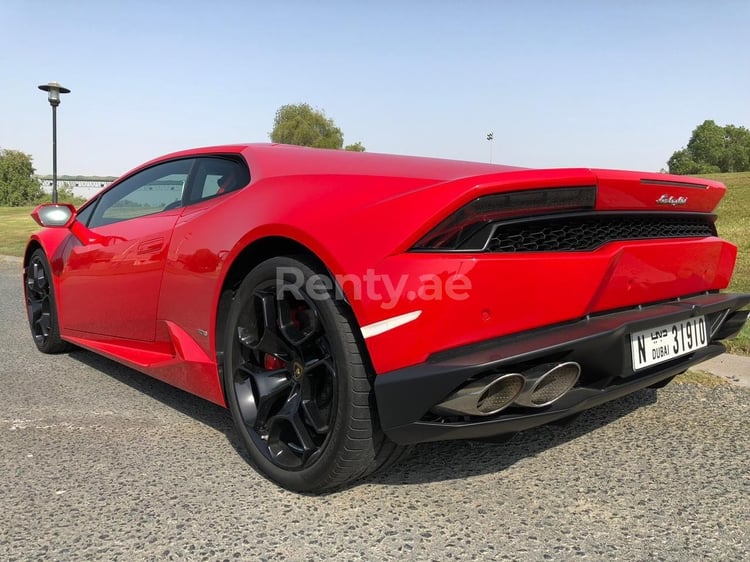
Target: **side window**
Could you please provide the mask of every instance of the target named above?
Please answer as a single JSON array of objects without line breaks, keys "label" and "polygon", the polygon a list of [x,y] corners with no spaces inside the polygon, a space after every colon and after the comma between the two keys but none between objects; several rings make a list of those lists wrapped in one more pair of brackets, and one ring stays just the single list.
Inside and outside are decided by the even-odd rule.
[{"label": "side window", "polygon": [[83,224],[87,225],[92,213],[95,208],[97,203],[96,201],[93,201],[83,209],[77,212],[76,219]]},{"label": "side window", "polygon": [[185,159],[160,164],[142,171],[124,180],[108,191],[102,194],[90,221],[89,227],[95,227],[144,216],[181,206],[184,188],[194,159]]},{"label": "side window", "polygon": [[198,159],[192,182],[192,190],[190,202],[197,202],[239,189],[247,185],[251,179],[246,165],[241,159],[228,157],[203,157]]}]

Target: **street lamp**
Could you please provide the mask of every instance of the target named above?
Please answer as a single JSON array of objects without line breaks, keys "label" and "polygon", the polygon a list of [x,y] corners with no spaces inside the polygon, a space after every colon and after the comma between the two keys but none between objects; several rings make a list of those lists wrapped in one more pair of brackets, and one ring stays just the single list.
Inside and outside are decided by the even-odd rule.
[{"label": "street lamp", "polygon": [[37,86],[40,90],[48,92],[48,100],[52,108],[52,124],[53,146],[53,181],[52,202],[56,205],[58,201],[57,184],[57,160],[56,137],[56,111],[57,107],[60,103],[60,94],[65,94],[70,93],[70,90],[62,86],[56,82],[51,82],[47,84]]},{"label": "street lamp", "polygon": [[493,132],[489,132],[486,137],[487,141],[489,141],[490,145],[490,163],[492,163],[493,157],[493,152],[492,150],[493,146],[494,134]]}]

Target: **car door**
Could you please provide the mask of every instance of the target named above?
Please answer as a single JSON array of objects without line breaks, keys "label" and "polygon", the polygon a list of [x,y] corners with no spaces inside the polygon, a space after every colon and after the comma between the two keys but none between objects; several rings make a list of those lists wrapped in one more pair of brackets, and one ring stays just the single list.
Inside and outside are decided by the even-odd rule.
[{"label": "car door", "polygon": [[93,238],[84,245],[73,238],[65,253],[61,297],[62,322],[65,329],[122,339],[149,341],[155,340],[157,308],[168,247],[174,226],[182,211],[182,200],[194,158],[161,163],[136,173],[102,194],[93,209],[84,214]]}]

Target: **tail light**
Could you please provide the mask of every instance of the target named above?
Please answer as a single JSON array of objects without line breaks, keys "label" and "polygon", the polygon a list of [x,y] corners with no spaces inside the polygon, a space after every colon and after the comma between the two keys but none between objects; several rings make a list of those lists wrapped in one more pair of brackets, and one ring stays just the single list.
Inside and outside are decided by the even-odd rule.
[{"label": "tail light", "polygon": [[586,186],[521,191],[483,196],[472,201],[448,217],[414,245],[413,250],[458,250],[475,251],[483,248],[488,238],[492,223],[508,219],[594,209],[596,199],[596,187]]}]

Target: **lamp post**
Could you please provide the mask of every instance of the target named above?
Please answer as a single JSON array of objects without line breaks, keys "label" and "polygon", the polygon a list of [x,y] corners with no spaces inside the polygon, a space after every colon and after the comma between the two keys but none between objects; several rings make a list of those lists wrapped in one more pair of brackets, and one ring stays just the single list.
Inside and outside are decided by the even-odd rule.
[{"label": "lamp post", "polygon": [[487,141],[489,141],[490,145],[490,163],[492,163],[493,159],[493,148],[494,132],[489,132],[486,137]]},{"label": "lamp post", "polygon": [[40,90],[48,92],[48,100],[52,108],[52,127],[53,149],[53,181],[52,202],[56,205],[58,201],[57,184],[57,159],[56,136],[56,111],[57,107],[60,103],[60,94],[65,94],[70,93],[70,90],[62,86],[56,82],[51,82],[47,84],[37,86]]}]

